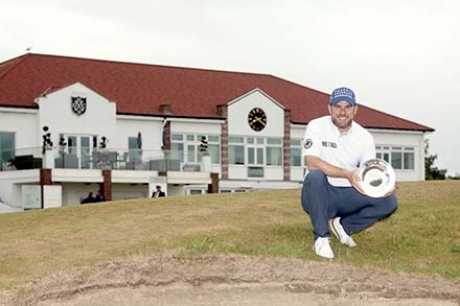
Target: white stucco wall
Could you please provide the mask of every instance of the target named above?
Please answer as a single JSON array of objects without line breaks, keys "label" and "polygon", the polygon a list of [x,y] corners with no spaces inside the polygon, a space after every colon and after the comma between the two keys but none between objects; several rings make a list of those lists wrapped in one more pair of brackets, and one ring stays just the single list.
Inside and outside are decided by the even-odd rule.
[{"label": "white stucco wall", "polygon": [[15,132],[15,145],[17,149],[34,148],[42,147],[42,133],[38,126],[38,110],[19,109],[9,108],[0,108],[0,131],[5,132]]},{"label": "white stucco wall", "polygon": [[[228,110],[228,123],[229,135],[234,135],[260,137],[284,137],[284,110],[281,105],[259,90],[255,90],[241,97],[240,97],[229,103]],[[258,107],[264,110],[267,117],[267,123],[264,129],[258,132],[251,129],[248,123],[248,114],[254,107]]]},{"label": "white stucco wall", "polygon": [[218,135],[220,136],[222,132],[222,121],[218,120],[209,120],[203,119],[201,120],[189,119],[171,118],[170,120],[171,128],[171,133],[186,134],[194,134],[198,135],[201,134]]},{"label": "white stucco wall", "polygon": [[[59,134],[80,135],[91,135],[104,136],[108,138],[107,148],[112,148],[112,142],[116,137],[116,105],[102,96],[80,83],[76,83],[67,87],[36,99],[36,102],[40,107],[38,126],[41,132],[43,126],[48,126],[52,141],[57,145],[59,141]],[[72,111],[71,104],[71,96],[86,97],[87,105],[87,109],[85,113],[79,116]]]},{"label": "white stucco wall", "polygon": [[11,206],[17,207],[22,209],[22,185],[39,185],[40,179],[40,174],[39,169],[30,169],[32,170],[14,171],[0,171],[0,197],[3,202]]},{"label": "white stucco wall", "polygon": [[118,115],[116,122],[116,136],[111,143],[112,147],[120,149],[128,148],[128,137],[137,137],[139,131],[141,132],[142,138],[142,146],[143,150],[160,150],[162,143],[162,128],[163,118],[151,118],[139,116],[130,116]]}]

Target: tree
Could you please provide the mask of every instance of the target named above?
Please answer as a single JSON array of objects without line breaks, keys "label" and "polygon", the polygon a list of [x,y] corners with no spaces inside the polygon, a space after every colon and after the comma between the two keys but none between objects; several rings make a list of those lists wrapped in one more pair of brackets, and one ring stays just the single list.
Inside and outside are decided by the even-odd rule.
[{"label": "tree", "polygon": [[431,155],[429,155],[429,140],[425,138],[425,145],[424,149],[425,155],[425,179],[428,180],[445,180],[446,178],[446,174],[447,170],[445,169],[439,169],[438,167],[434,166],[434,163],[437,158],[437,154]]}]

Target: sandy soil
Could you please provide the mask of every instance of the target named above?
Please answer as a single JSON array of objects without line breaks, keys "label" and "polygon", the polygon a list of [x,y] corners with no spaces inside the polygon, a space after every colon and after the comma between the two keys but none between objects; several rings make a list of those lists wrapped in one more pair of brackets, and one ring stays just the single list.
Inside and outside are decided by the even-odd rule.
[{"label": "sandy soil", "polygon": [[447,280],[442,278],[405,274],[394,274],[373,269],[361,269],[343,265],[330,261],[307,261],[294,259],[237,257],[205,257],[190,259],[170,257],[124,262],[111,262],[77,270],[71,270],[42,278],[18,292],[4,292],[1,296],[5,305],[402,305],[460,305],[460,281]]}]

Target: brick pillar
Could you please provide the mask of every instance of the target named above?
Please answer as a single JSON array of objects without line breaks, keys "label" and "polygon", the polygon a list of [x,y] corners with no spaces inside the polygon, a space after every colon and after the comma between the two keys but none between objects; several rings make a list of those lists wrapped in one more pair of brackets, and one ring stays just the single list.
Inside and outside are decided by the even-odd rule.
[{"label": "brick pillar", "polygon": [[211,184],[208,184],[208,193],[218,193],[219,191],[219,178],[218,173],[210,173],[212,181]]},{"label": "brick pillar", "polygon": [[52,185],[52,170],[50,169],[42,169],[44,168],[40,169],[40,186],[41,186],[40,190],[41,194],[41,207],[43,210],[44,206],[44,186],[47,185]]},{"label": "brick pillar", "polygon": [[100,183],[100,187],[101,193],[104,198],[105,201],[111,201],[112,199],[112,183],[111,170],[102,170],[103,181],[104,182]]},{"label": "brick pillar", "polygon": [[222,124],[221,141],[221,171],[222,179],[227,180],[228,178],[228,108],[226,104],[224,105],[219,105],[218,108],[218,113],[221,117],[225,118],[225,122]]},{"label": "brick pillar", "polygon": [[291,111],[286,109],[284,115],[284,127],[283,148],[283,165],[284,179],[285,181],[289,181],[291,180],[290,176],[291,168],[291,158],[290,139],[291,141],[290,134],[291,112]]}]

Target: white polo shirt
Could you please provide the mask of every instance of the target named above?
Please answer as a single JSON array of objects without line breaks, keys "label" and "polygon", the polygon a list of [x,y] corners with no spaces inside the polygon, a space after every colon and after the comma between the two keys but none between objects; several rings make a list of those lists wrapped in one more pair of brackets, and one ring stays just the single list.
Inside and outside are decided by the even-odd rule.
[{"label": "white polo shirt", "polygon": [[[375,145],[373,137],[369,132],[360,125],[354,121],[347,132],[341,133],[337,127],[333,124],[331,116],[325,116],[312,120],[306,127],[303,145],[302,156],[315,156],[335,166],[349,170],[357,170],[360,165],[370,159],[375,158]],[[351,186],[348,180],[343,178],[336,178],[328,177],[329,183],[334,186],[347,187]]]}]

